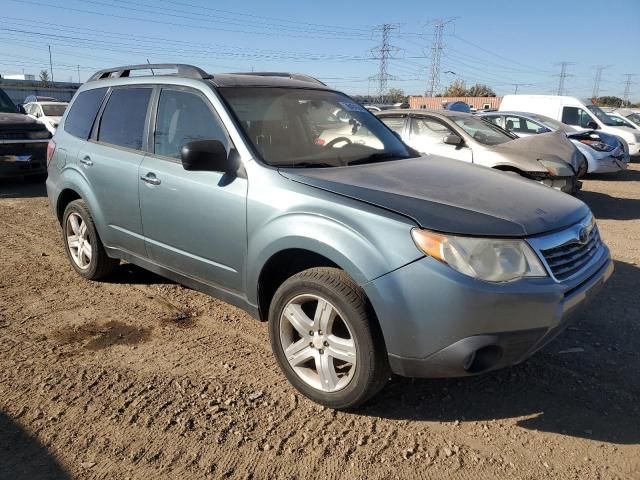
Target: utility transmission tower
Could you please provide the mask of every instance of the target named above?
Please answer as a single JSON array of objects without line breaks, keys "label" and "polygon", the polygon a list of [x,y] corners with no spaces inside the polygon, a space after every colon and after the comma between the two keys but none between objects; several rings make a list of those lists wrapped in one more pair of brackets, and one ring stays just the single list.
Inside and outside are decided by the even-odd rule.
[{"label": "utility transmission tower", "polygon": [[444,47],[443,43],[444,29],[446,25],[453,22],[455,18],[444,20],[437,20],[434,25],[434,30],[431,51],[431,69],[426,96],[432,97],[436,94],[440,84],[440,64]]},{"label": "utility transmission tower", "polygon": [[596,99],[597,98],[598,98],[600,86],[601,79],[603,70],[610,67],[612,65],[602,66],[604,65],[599,65],[597,66],[596,67],[596,72],[594,80],[594,84],[592,94],[592,98]]},{"label": "utility transmission tower", "polygon": [[518,88],[521,86],[532,86],[532,84],[524,83],[514,83],[509,85],[515,86],[514,87],[514,94],[517,94],[518,92]]},{"label": "utility transmission tower", "polygon": [[53,84],[54,78],[53,67],[51,50],[51,46],[49,45],[48,44],[49,57],[50,65],[51,81]]},{"label": "utility transmission tower", "polygon": [[564,61],[555,65],[561,66],[561,70],[560,74],[553,75],[559,77],[559,82],[558,86],[557,95],[563,95],[565,92],[565,81],[567,77],[571,77],[572,75],[567,73],[567,67],[574,64],[569,62]]},{"label": "utility transmission tower", "polygon": [[374,33],[381,33],[381,41],[379,46],[371,50],[373,58],[380,61],[378,74],[369,78],[378,82],[377,98],[379,102],[384,103],[387,90],[388,80],[394,78],[388,72],[388,62],[399,49],[390,44],[390,36],[392,31],[396,30],[399,26],[392,24],[383,24],[378,26],[374,29]]},{"label": "utility transmission tower", "polygon": [[632,83],[633,83],[631,79],[636,75],[634,74],[627,74],[629,73],[623,75],[626,77],[625,86],[625,88],[623,96],[624,104],[629,106],[630,102],[630,88]]}]

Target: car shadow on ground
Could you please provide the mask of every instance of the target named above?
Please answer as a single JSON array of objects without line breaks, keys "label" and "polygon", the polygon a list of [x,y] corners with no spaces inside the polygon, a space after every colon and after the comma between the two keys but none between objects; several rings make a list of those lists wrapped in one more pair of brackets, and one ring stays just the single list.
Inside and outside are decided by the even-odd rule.
[{"label": "car shadow on ground", "polygon": [[114,272],[103,280],[107,283],[142,285],[161,284],[174,284],[175,282],[136,265],[127,263],[121,263],[115,272]]},{"label": "car shadow on ground", "polygon": [[618,198],[603,193],[590,191],[579,192],[578,198],[587,204],[597,219],[626,220],[632,220],[640,218],[640,199]]},{"label": "car shadow on ground", "polygon": [[66,472],[44,445],[27,432],[2,411],[0,411],[0,480],[63,480],[71,478],[70,474]]},{"label": "car shadow on ground", "polygon": [[489,422],[495,419],[516,418],[518,426],[528,429],[622,444],[636,444],[640,442],[640,379],[637,374],[640,369],[640,358],[637,347],[640,337],[638,322],[640,310],[640,298],[634,293],[640,283],[640,267],[616,261],[614,274],[599,296],[585,310],[560,336],[521,365],[478,376],[455,379],[413,379],[394,377],[381,393],[354,414],[415,421],[464,422]]},{"label": "car shadow on ground", "polygon": [[628,181],[640,181],[640,171],[628,169],[629,170],[622,170],[614,173],[598,174],[589,174],[583,179],[588,181],[593,180],[608,182],[609,181],[613,182]]},{"label": "car shadow on ground", "polygon": [[21,179],[15,179],[13,180],[0,180],[0,199],[7,198],[26,198],[45,197],[47,196],[45,183],[42,179],[37,181]]}]

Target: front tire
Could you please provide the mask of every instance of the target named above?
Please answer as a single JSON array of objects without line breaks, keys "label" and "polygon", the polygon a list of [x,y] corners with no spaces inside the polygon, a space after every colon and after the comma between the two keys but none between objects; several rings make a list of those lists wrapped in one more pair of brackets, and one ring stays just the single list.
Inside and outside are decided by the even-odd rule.
[{"label": "front tire", "polygon": [[83,200],[74,200],[68,204],[64,211],[62,225],[65,250],[72,266],[80,276],[90,280],[97,280],[110,274],[119,265],[119,260],[108,257],[99,237],[89,210]]},{"label": "front tire", "polygon": [[292,276],[279,287],[272,300],[269,312],[269,331],[272,348],[279,366],[292,385],[305,396],[318,403],[335,409],[352,408],[368,400],[382,388],[388,379],[389,371],[386,349],[375,317],[368,305],[363,291],[346,273],[338,269],[322,267],[309,269]]}]

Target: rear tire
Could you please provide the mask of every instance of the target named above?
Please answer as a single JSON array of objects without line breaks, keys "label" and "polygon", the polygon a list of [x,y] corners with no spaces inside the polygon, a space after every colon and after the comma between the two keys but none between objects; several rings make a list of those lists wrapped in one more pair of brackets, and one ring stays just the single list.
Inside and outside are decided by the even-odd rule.
[{"label": "rear tire", "polygon": [[119,260],[108,257],[96,229],[91,215],[84,201],[79,199],[69,203],[65,209],[62,222],[63,238],[67,255],[72,266],[77,273],[88,280],[97,280],[105,277],[112,273],[119,264]]},{"label": "rear tire", "polygon": [[386,350],[378,324],[362,290],[344,271],[334,268],[323,267],[309,269],[292,276],[279,287],[274,296],[269,309],[269,331],[272,348],[279,366],[291,384],[301,393],[317,403],[336,409],[353,408],[370,399],[384,386],[389,377],[389,368]]}]

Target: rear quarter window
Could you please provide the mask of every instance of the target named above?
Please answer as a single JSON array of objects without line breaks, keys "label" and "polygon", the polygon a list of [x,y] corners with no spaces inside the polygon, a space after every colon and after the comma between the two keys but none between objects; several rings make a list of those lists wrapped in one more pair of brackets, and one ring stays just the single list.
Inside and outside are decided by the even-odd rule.
[{"label": "rear quarter window", "polygon": [[79,93],[78,96],[71,107],[64,124],[64,128],[65,132],[82,139],[86,140],[89,136],[97,114],[108,88],[97,88],[99,89],[87,90]]}]

